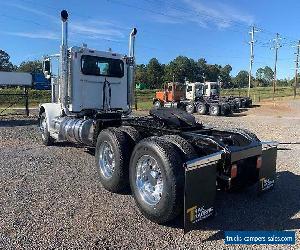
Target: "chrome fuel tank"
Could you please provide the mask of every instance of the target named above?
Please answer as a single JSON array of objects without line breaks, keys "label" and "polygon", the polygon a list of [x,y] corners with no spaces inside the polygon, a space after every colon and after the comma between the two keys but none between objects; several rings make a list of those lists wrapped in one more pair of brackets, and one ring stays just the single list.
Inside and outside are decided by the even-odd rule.
[{"label": "chrome fuel tank", "polygon": [[94,121],[91,119],[81,119],[69,117],[60,117],[54,122],[54,126],[55,130],[59,131],[58,136],[59,140],[67,141],[71,142],[84,144],[87,145],[92,145],[93,143],[94,125]]}]

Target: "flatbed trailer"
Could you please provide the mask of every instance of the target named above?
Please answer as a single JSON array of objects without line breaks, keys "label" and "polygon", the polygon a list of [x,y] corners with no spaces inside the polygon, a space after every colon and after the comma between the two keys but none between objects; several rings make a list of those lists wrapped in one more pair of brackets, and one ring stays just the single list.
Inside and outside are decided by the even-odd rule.
[{"label": "flatbed trailer", "polygon": [[[244,129],[222,130],[209,128],[195,120],[194,116],[180,109],[168,108],[151,109],[148,116],[136,117],[131,115],[131,106],[133,102],[134,70],[134,43],[137,30],[133,29],[130,35],[129,55],[125,56],[111,52],[105,52],[76,47],[67,48],[67,27],[68,13],[62,10],[61,16],[63,23],[63,38],[60,59],[61,74],[58,81],[59,93],[58,100],[51,103],[41,104],[39,114],[39,124],[42,140],[45,145],[53,145],[57,141],[67,141],[80,144],[95,149],[95,164],[100,182],[104,188],[112,192],[121,192],[125,189],[130,189],[137,205],[142,214],[153,222],[164,224],[184,213],[185,232],[198,228],[203,220],[213,216],[216,210],[214,201],[218,188],[227,191],[241,189],[250,185],[257,185],[258,192],[263,192],[272,188],[275,181],[277,144],[272,142],[263,143],[252,133]],[[85,88],[85,95],[77,92]],[[51,74],[49,66],[45,71]]]}]

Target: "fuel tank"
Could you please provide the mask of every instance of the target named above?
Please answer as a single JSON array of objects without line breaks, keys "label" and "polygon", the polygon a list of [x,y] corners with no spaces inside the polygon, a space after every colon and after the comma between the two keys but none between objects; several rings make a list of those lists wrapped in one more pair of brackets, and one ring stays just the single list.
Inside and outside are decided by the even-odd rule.
[{"label": "fuel tank", "polygon": [[81,119],[69,117],[59,117],[61,118],[57,118],[54,122],[54,129],[58,132],[58,136],[59,140],[66,141],[88,145],[92,145],[93,143],[94,125],[94,120],[90,119]]}]

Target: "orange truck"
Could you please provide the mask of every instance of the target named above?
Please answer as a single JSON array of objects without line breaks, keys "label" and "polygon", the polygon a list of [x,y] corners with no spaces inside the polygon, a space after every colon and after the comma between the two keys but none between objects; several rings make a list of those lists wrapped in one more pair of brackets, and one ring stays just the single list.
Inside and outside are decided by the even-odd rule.
[{"label": "orange truck", "polygon": [[179,108],[180,104],[180,101],[184,99],[185,97],[185,90],[184,85],[176,82],[171,82],[169,83],[165,83],[162,91],[157,91],[153,100],[153,104],[155,108],[166,107],[170,107]]}]

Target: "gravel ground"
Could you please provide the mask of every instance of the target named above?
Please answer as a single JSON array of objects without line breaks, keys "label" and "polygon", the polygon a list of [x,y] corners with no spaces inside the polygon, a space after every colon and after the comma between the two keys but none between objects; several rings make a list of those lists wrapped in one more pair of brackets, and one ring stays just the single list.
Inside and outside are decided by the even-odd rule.
[{"label": "gravel ground", "polygon": [[[287,144],[281,144],[278,153],[278,180],[275,189],[258,198],[252,187],[242,193],[228,194],[217,194],[217,216],[203,225],[203,230],[191,232],[184,236],[180,219],[166,226],[159,226],[145,219],[137,209],[130,194],[113,194],[106,191],[98,182],[93,157],[82,148],[64,143],[60,143],[50,147],[43,146],[40,141],[35,117],[26,118],[19,116],[0,119],[0,249],[15,249],[82,248],[86,249],[95,248],[104,249],[121,248],[144,249],[163,248],[174,249],[193,248],[225,249],[223,231],[228,230],[297,230],[296,245],[290,247],[294,249],[300,248],[300,195],[300,116],[296,113],[276,113],[278,109],[264,106],[253,109],[232,117],[220,117],[198,116],[197,119],[210,126],[225,127],[243,127],[249,129],[265,140],[276,140]],[[254,246],[250,247],[259,249],[263,247],[273,249],[279,246]],[[299,108],[299,102],[293,102],[291,107]],[[244,246],[233,246],[239,250]]]}]

